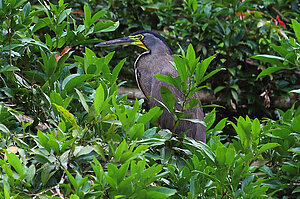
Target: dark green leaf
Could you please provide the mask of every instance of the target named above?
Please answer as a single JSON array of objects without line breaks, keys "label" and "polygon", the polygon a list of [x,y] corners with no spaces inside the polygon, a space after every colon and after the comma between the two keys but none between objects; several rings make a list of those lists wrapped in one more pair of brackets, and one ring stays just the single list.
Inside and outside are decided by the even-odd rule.
[{"label": "dark green leaf", "polygon": [[173,94],[167,87],[163,86],[161,86],[161,91],[160,89],[161,97],[164,103],[169,110],[169,111],[173,111],[174,110],[175,102],[175,98]]},{"label": "dark green leaf", "polygon": [[273,73],[280,70],[287,69],[286,67],[270,67],[266,69],[265,69],[258,75],[256,79],[259,79],[261,77],[272,74]]}]

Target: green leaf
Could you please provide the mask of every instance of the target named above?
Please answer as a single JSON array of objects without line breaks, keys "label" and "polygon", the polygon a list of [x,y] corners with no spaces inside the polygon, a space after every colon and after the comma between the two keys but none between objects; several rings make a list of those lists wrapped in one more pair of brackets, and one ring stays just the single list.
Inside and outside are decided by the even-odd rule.
[{"label": "green leaf", "polygon": [[77,129],[80,127],[77,124],[77,123],[73,115],[67,110],[65,108],[54,103],[52,103],[57,109],[66,120],[70,122],[75,129]]},{"label": "green leaf", "polygon": [[116,82],[117,79],[120,71],[126,60],[126,58],[122,59],[118,64],[113,70],[112,73],[112,79],[111,84],[114,84],[112,83]]},{"label": "green leaf", "polygon": [[280,144],[276,143],[268,143],[263,145],[262,145],[257,152],[256,156],[257,155],[259,155],[264,152],[270,149],[272,149],[278,146],[280,146]]},{"label": "green leaf", "polygon": [[165,105],[168,109],[168,110],[173,112],[175,104],[175,98],[173,94],[167,87],[163,86],[161,86],[161,91],[160,89],[161,97]]},{"label": "green leaf", "polygon": [[93,33],[102,32],[108,32],[113,31],[117,29],[119,25],[119,22],[107,21],[100,21],[95,25]]},{"label": "green leaf", "polygon": [[73,186],[76,192],[78,190],[78,186],[76,180],[75,179],[68,170],[64,169],[67,175],[69,180]]},{"label": "green leaf", "polygon": [[79,196],[75,195],[77,194],[72,194],[70,197],[70,199],[80,199]]},{"label": "green leaf", "polygon": [[128,161],[120,167],[117,175],[117,183],[119,184],[123,181],[124,181],[126,175],[128,170],[130,161]]},{"label": "green leaf", "polygon": [[294,118],[292,124],[293,129],[298,133],[300,133],[300,115],[299,115],[295,117]]},{"label": "green leaf", "polygon": [[16,5],[15,3],[13,7],[16,8],[17,8],[26,2],[28,1],[26,0],[18,0],[17,2],[16,0]]},{"label": "green leaf", "polygon": [[227,149],[226,154],[226,158],[225,163],[229,166],[231,166],[233,163],[236,153],[235,154],[235,149],[233,145],[234,144],[230,144],[228,148]]},{"label": "green leaf", "polygon": [[300,94],[300,89],[296,89],[294,90],[289,91],[292,92]]},{"label": "green leaf", "polygon": [[197,123],[201,124],[206,127],[206,123],[203,121],[199,119],[194,119],[182,118],[179,120],[191,121],[189,122]]},{"label": "green leaf", "polygon": [[5,66],[0,68],[0,73],[12,71],[20,71],[20,69],[14,66],[7,65]]},{"label": "green leaf", "polygon": [[174,61],[175,65],[173,65],[178,73],[181,79],[182,84],[187,82],[188,75],[187,71],[187,67],[185,63],[184,59],[183,59],[176,55],[173,55],[174,59]]},{"label": "green leaf", "polygon": [[261,130],[260,125],[260,123],[258,119],[256,117],[253,121],[252,126],[252,135],[253,141],[257,141],[256,140],[258,141],[259,135]]},{"label": "green leaf", "polygon": [[216,159],[220,165],[224,165],[225,164],[226,156],[226,148],[223,146],[218,146],[215,152],[216,156]]},{"label": "green leaf", "polygon": [[[0,131],[1,131],[8,134],[10,132],[8,128],[3,124],[0,123]],[[1,135],[0,133],[0,137],[1,139]]]},{"label": "green leaf", "polygon": [[224,126],[225,127],[227,120],[227,118],[223,118],[222,120],[218,122],[219,123],[215,125],[214,129],[215,131],[219,131],[223,130]]},{"label": "green leaf", "polygon": [[205,116],[205,121],[207,131],[211,126],[212,126],[215,121],[216,117],[216,112],[214,108],[209,114]]},{"label": "green leaf", "polygon": [[25,17],[27,17],[29,14],[31,9],[31,5],[29,1],[23,8],[24,16]]},{"label": "green leaf", "polygon": [[271,55],[267,55],[263,54],[261,55],[252,56],[251,58],[260,60],[268,63],[282,67],[284,67],[283,63],[280,61],[289,61],[284,58],[277,56]]},{"label": "green leaf", "polygon": [[155,187],[151,187],[151,189],[156,191],[157,192],[163,193],[164,194],[168,197],[169,197],[177,193],[177,190],[164,187],[161,187],[157,186]]},{"label": "green leaf", "polygon": [[75,149],[73,155],[76,157],[83,156],[88,154],[92,152],[94,149],[92,146],[75,146]]},{"label": "green leaf", "polygon": [[257,80],[261,77],[272,74],[273,73],[280,70],[287,69],[287,67],[270,67],[265,69],[257,76],[256,80]]},{"label": "green leaf", "polygon": [[36,31],[49,25],[51,21],[49,21],[51,20],[47,17],[43,18],[39,18],[38,22],[36,23],[32,31],[32,33],[36,32]]},{"label": "green leaf", "polygon": [[129,136],[131,140],[132,140],[139,139],[137,140],[141,139],[144,133],[144,124],[140,123],[138,123],[131,127],[128,133]]},{"label": "green leaf", "polygon": [[95,14],[93,16],[91,22],[91,24],[93,24],[98,20],[99,20],[100,17],[104,15],[107,11],[101,10],[99,11]]},{"label": "green leaf", "polygon": [[154,77],[160,80],[168,83],[175,86],[178,90],[182,90],[179,88],[181,88],[181,84],[180,77],[173,78],[171,74],[167,75],[169,76],[160,75],[162,74],[157,74],[152,77]]},{"label": "green leaf", "polygon": [[202,61],[202,62],[197,64],[196,69],[196,73],[195,75],[196,79],[196,83],[199,84],[204,81],[202,81],[202,80],[207,69],[212,60],[216,57],[215,56],[216,55],[211,56]]},{"label": "green leaf", "polygon": [[117,148],[114,156],[115,160],[120,160],[121,155],[126,149],[127,151],[128,146],[125,140],[125,138],[119,145]]},{"label": "green leaf", "polygon": [[138,118],[137,123],[141,123],[145,124],[149,122],[154,116],[156,116],[157,113],[159,113],[160,109],[159,107],[153,107],[148,111],[149,112],[143,115]]},{"label": "green leaf", "polygon": [[203,77],[203,79],[198,83],[200,84],[205,81],[209,78],[216,74],[217,73],[222,70],[226,70],[223,68],[221,69],[217,69],[212,71],[207,75]]},{"label": "green leaf", "polygon": [[87,32],[91,24],[91,12],[89,7],[86,3],[84,6],[84,16],[85,14],[84,19],[85,31]]},{"label": "green leaf", "polygon": [[16,155],[17,154],[11,153],[9,153],[6,151],[5,150],[7,158],[10,165],[15,169],[17,173],[21,176],[23,175],[23,167],[20,160]]},{"label": "green leaf", "polygon": [[75,88],[75,90],[79,97],[80,101],[83,106],[83,107],[87,113],[88,111],[89,113],[89,108],[82,93],[78,90]]},{"label": "green leaf", "polygon": [[[300,192],[300,186],[299,186],[294,189],[292,193],[293,195],[294,193],[299,193]],[[299,33],[300,34],[300,33]],[[300,36],[300,35],[299,36]],[[300,40],[300,39],[299,40]]]},{"label": "green leaf", "polygon": [[215,94],[219,92],[224,89],[225,89],[225,86],[219,86],[214,89],[214,94]]},{"label": "green leaf", "polygon": [[50,147],[52,147],[57,154],[60,152],[60,148],[58,142],[51,136],[50,135],[48,143]]},{"label": "green leaf", "polygon": [[63,20],[64,21],[66,17],[70,15],[72,9],[70,8],[71,9],[64,10],[60,15],[58,19],[58,22],[56,23],[60,24]]},{"label": "green leaf", "polygon": [[38,139],[38,141],[41,145],[42,146],[49,152],[51,151],[50,146],[48,143],[49,138],[42,132],[41,132],[39,129],[37,133]]},{"label": "green leaf", "polygon": [[191,43],[188,47],[186,55],[186,58],[190,61],[194,61],[196,59],[196,55],[192,44]]},{"label": "green leaf", "polygon": [[81,74],[83,75],[77,74],[72,74],[70,75],[64,79],[62,84],[62,88],[64,91],[69,92],[74,89],[74,88],[78,86],[83,82],[88,80],[94,77],[94,75],[90,74]]},{"label": "green leaf", "polygon": [[100,82],[99,86],[96,91],[94,102],[95,110],[97,114],[101,114],[99,113],[101,112],[104,101],[105,96],[104,95],[104,90],[101,83]]},{"label": "green leaf", "polygon": [[139,108],[139,103],[137,99],[135,100],[137,101],[135,101],[133,109],[129,110],[129,108],[127,112],[128,112],[127,116],[128,114],[127,122],[126,122],[128,126],[132,126],[136,120],[137,115]]},{"label": "green leaf", "polygon": [[198,7],[198,3],[197,0],[192,0],[192,7],[194,12],[196,12]]},{"label": "green leaf", "polygon": [[36,173],[36,168],[34,164],[30,165],[31,166],[27,169],[27,173],[25,174],[27,174],[26,178],[27,182],[31,183]]},{"label": "green leaf", "polygon": [[187,107],[191,109],[197,106],[199,102],[199,100],[195,98],[191,98],[193,99],[190,99],[190,101],[187,105]]},{"label": "green leaf", "polygon": [[292,19],[291,19],[294,32],[295,32],[295,35],[299,44],[300,44],[300,22],[299,24],[296,20]]}]

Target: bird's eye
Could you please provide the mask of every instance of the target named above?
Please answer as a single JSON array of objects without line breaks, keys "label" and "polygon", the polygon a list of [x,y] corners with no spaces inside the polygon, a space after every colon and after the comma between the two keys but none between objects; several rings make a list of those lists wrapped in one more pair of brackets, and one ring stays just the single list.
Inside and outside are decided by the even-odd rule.
[{"label": "bird's eye", "polygon": [[137,38],[140,40],[141,40],[145,37],[144,36],[140,34],[136,36],[138,37]]},{"label": "bird's eye", "polygon": [[129,36],[130,37],[141,41],[142,40],[144,39],[144,35],[140,34],[137,35]]}]

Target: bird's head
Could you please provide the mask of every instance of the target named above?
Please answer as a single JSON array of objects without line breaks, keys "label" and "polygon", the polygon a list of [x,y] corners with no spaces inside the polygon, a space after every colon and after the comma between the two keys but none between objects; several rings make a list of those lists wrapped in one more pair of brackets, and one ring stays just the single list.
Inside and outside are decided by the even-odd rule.
[{"label": "bird's head", "polygon": [[157,47],[162,46],[166,47],[170,53],[171,55],[172,53],[172,52],[167,45],[163,38],[158,34],[151,31],[146,30],[142,30],[134,33],[127,37],[116,39],[105,42],[100,43],[95,45],[95,46],[100,47],[105,46],[124,45],[135,45],[140,47],[148,51],[152,51],[156,49]]}]

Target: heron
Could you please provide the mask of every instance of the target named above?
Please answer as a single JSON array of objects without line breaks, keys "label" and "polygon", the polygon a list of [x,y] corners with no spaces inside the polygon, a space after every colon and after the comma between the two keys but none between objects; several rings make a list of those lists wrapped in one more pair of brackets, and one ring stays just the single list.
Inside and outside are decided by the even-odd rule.
[{"label": "heron", "polygon": [[[137,84],[139,88],[145,96],[148,101],[149,108],[160,105],[154,98],[160,101],[162,101],[160,90],[162,86],[166,87],[172,92],[176,99],[175,108],[178,110],[180,106],[179,104],[179,100],[183,101],[184,94],[172,85],[153,77],[156,74],[167,75],[171,74],[174,78],[178,76],[178,73],[172,64],[173,60],[172,52],[163,38],[163,37],[156,33],[148,30],[143,30],[134,33],[126,37],[115,39],[97,44],[94,46],[100,47],[104,46],[125,45],[134,45],[143,48],[145,51],[137,57],[134,66],[134,70]],[[180,133],[185,132],[187,136],[206,143],[206,127],[199,123],[195,123],[185,120],[180,120],[177,127],[173,133]],[[158,123],[160,128],[165,129],[174,130],[174,116],[165,109],[160,117],[159,116]],[[185,114],[192,113],[186,118],[193,119],[198,119],[204,121],[204,114],[201,105],[199,93],[196,93],[191,97],[199,100],[199,104],[195,107],[184,112]]]}]

